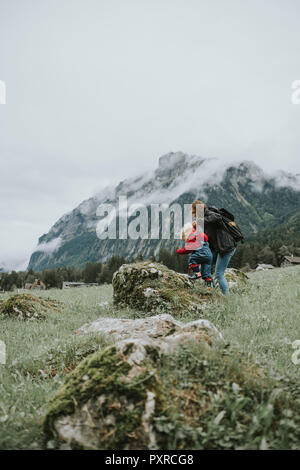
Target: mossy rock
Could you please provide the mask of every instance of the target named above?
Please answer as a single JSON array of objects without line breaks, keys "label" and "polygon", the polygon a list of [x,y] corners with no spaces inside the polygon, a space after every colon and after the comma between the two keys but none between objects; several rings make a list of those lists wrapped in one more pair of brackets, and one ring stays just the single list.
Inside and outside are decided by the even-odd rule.
[{"label": "mossy rock", "polygon": [[188,333],[192,341],[197,341],[197,337],[203,337],[204,340],[210,343],[209,338],[219,340],[223,338],[222,335],[214,325],[209,321],[205,319],[198,319],[188,323],[177,320],[169,314],[159,314],[135,319],[108,317],[101,317],[91,323],[87,323],[74,332],[79,335],[86,334],[100,334],[116,341],[128,339],[137,339],[155,342],[159,345],[167,340],[172,335],[171,342],[175,342]]},{"label": "mossy rock", "polygon": [[240,270],[233,268],[227,268],[225,272],[225,277],[227,282],[229,286],[229,288],[244,285],[246,285],[249,278],[246,273]]},{"label": "mossy rock", "polygon": [[0,313],[6,316],[13,318],[24,320],[44,319],[50,311],[57,311],[58,307],[62,305],[62,303],[56,300],[50,299],[43,299],[37,296],[30,294],[15,294],[10,297],[5,301],[2,300],[0,304]]},{"label": "mossy rock", "polygon": [[112,346],[108,346],[84,359],[66,378],[65,383],[54,397],[48,403],[43,424],[47,447],[59,449],[94,449],[101,450],[116,449],[121,450],[162,448],[165,441],[165,427],[161,433],[155,424],[163,416],[168,419],[171,403],[162,386],[160,371],[162,356],[171,355],[179,350],[189,348],[193,343],[202,344],[203,355],[209,354],[211,342],[209,334],[191,323],[189,327],[170,334],[163,338],[133,338],[122,340]]},{"label": "mossy rock", "polygon": [[142,340],[125,340],[87,357],[67,378],[65,384],[48,404],[44,426],[47,448],[63,449],[128,450],[157,449],[181,450],[188,449],[260,449],[266,446],[271,449],[286,448],[299,449],[299,417],[300,403],[287,392],[280,382],[268,376],[263,369],[249,359],[248,355],[240,354],[234,349],[207,349],[204,344],[197,341],[182,346],[171,354],[162,354],[153,343]]},{"label": "mossy rock", "polygon": [[202,313],[208,303],[215,295],[200,281],[191,281],[188,276],[174,271],[159,263],[147,262],[138,262],[140,263],[126,264],[122,265],[113,277],[114,303],[121,307],[131,307],[146,312],[147,314],[156,313],[172,313],[173,316],[182,317],[188,314]]},{"label": "mossy rock", "polygon": [[122,342],[115,346],[109,346],[83,360],[75,370],[68,376],[64,385],[48,404],[44,423],[44,427],[47,443],[47,447],[79,449],[133,449],[140,448],[144,449],[156,447],[156,437],[153,432],[151,423],[155,416],[160,416],[164,401],[154,363],[158,357],[158,349],[150,343],[133,340]]}]

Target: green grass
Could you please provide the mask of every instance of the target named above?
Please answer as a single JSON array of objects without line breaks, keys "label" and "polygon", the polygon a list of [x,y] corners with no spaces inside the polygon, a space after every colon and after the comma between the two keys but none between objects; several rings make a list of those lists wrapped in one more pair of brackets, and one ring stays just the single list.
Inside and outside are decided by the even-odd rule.
[{"label": "green grass", "polygon": [[[0,339],[7,344],[7,365],[0,365],[0,449],[20,449],[41,448],[43,440],[41,429],[41,421],[47,401],[62,383],[67,372],[73,369],[82,358],[100,348],[111,339],[102,337],[73,335],[73,332],[83,324],[94,320],[100,316],[137,317],[140,313],[129,309],[117,310],[112,303],[112,286],[104,286],[86,289],[52,290],[38,294],[45,297],[61,300],[64,304],[62,311],[49,314],[45,320],[24,321],[0,316]],[[294,267],[250,274],[250,284],[241,291],[232,292],[230,297],[222,299],[210,307],[205,317],[211,320],[222,332],[226,341],[230,343],[233,351],[239,351],[245,357],[262,364],[268,372],[275,376],[297,396],[299,396],[297,383],[299,379],[300,365],[294,365],[291,359],[293,352],[291,343],[300,338],[300,267]],[[186,374],[185,366],[182,366],[182,375]],[[7,298],[9,294],[1,295],[1,299]],[[178,375],[173,365],[174,377]]]},{"label": "green grass", "polygon": [[155,426],[165,436],[162,449],[204,449],[208,450],[233,449],[299,449],[300,439],[300,403],[293,398],[290,385],[274,379],[249,358],[230,349],[218,348],[206,354],[201,352],[201,344],[196,343],[191,347],[183,348],[171,356],[165,356],[159,368],[166,396],[170,397],[167,413],[155,419]]},{"label": "green grass", "polygon": [[[97,288],[66,290],[52,290],[39,294],[43,297],[51,297],[62,301],[65,305],[62,311],[48,315],[46,320],[24,321],[11,318],[0,317],[0,339],[5,342],[7,351],[7,365],[0,365],[0,449],[16,449],[37,448],[41,446],[42,438],[40,424],[44,406],[49,397],[62,383],[65,376],[65,367],[71,367],[82,357],[104,343],[104,339],[78,336],[71,334],[84,323],[92,321],[101,316],[111,316],[115,315],[112,305],[112,286],[104,286]],[[1,299],[9,298],[6,293]],[[53,368],[55,375],[51,376]],[[105,302],[109,303],[101,306]]]},{"label": "green grass", "polygon": [[300,339],[300,267],[292,267],[288,268],[279,268],[268,271],[249,273],[250,282],[243,292],[234,293],[223,301],[219,303],[218,308],[212,308],[207,316],[222,332],[225,339],[242,352],[251,354],[253,358],[266,366],[266,368],[299,379],[300,365],[294,365],[291,358],[294,351],[291,345],[293,341]]}]

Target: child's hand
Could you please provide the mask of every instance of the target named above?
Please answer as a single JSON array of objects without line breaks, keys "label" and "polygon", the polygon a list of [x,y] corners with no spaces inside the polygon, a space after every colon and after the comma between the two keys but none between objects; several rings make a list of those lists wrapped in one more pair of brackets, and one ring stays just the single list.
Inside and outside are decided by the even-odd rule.
[{"label": "child's hand", "polygon": [[196,230],[196,220],[193,220],[192,225],[194,230],[195,228]]}]

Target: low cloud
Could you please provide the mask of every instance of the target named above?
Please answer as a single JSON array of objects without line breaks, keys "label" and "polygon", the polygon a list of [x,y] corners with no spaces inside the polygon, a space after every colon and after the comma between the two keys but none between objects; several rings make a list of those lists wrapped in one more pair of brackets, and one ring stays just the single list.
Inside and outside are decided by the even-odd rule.
[{"label": "low cloud", "polygon": [[36,251],[44,252],[45,253],[50,254],[56,251],[61,245],[62,241],[60,237],[59,237],[55,239],[54,239],[47,243],[45,242],[38,245]]}]

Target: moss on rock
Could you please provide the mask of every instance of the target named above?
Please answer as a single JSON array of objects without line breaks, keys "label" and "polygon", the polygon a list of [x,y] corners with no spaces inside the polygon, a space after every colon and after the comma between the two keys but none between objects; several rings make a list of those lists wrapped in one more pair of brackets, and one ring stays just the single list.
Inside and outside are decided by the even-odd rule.
[{"label": "moss on rock", "polygon": [[159,263],[147,262],[138,262],[140,263],[126,264],[121,266],[119,270],[113,276],[114,303],[122,307],[130,307],[138,309],[148,313],[155,312],[171,313],[176,316],[181,317],[187,314],[202,312],[209,301],[216,295],[210,291],[200,282],[193,282],[185,275],[174,271]]},{"label": "moss on rock", "polygon": [[[55,442],[55,446],[60,448],[67,444],[70,448],[93,449],[121,449],[146,448],[155,446],[155,437],[152,431],[151,421],[155,415],[159,413],[163,402],[159,381],[153,363],[153,358],[157,356],[152,345],[126,342],[115,346],[111,346],[93,354],[84,360],[80,364],[67,378],[65,384],[49,403],[47,409],[44,424],[44,429],[47,439]],[[151,416],[145,417],[149,400],[151,404]]]},{"label": "moss on rock", "polygon": [[[221,295],[219,291],[214,289],[209,290],[202,280],[191,281],[187,275],[171,270],[161,264],[148,261],[122,265],[113,277],[114,303],[121,307],[130,307],[149,313],[171,313],[179,318],[188,315],[201,313],[205,310],[207,303],[217,298]],[[245,285],[248,279],[247,274],[235,269],[227,269],[225,275],[230,287],[236,286]]]},{"label": "moss on rock", "polygon": [[125,340],[112,347],[108,347],[84,360],[66,380],[65,384],[48,405],[44,426],[49,447],[64,449],[135,450],[144,449],[224,449],[299,448],[299,417],[300,403],[287,393],[280,382],[267,376],[261,368],[247,357],[232,349],[207,349],[204,343],[196,342],[183,345],[171,354],[161,354],[151,342]]},{"label": "moss on rock", "polygon": [[43,299],[37,296],[30,294],[15,294],[10,297],[5,301],[1,301],[0,308],[0,313],[4,315],[9,317],[16,318],[24,320],[41,319],[45,318],[49,311],[56,311],[61,304],[59,301],[51,299]]},{"label": "moss on rock", "polygon": [[225,272],[225,277],[229,285],[229,287],[235,287],[239,285],[246,285],[249,278],[248,278],[247,274],[240,270],[233,268],[228,268]]}]

